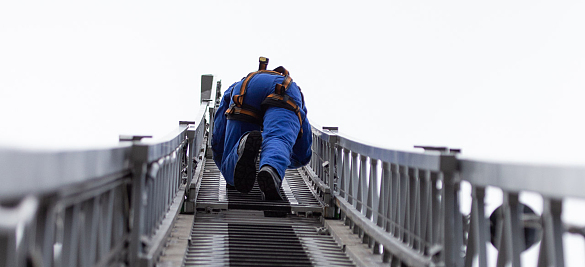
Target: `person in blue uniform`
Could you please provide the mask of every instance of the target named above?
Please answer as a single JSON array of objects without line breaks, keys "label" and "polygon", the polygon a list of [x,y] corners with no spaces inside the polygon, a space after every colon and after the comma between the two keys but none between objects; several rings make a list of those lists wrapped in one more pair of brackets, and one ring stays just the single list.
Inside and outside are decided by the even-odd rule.
[{"label": "person in blue uniform", "polygon": [[[261,58],[259,71],[251,73],[240,81],[233,84],[225,91],[215,115],[212,142],[213,159],[228,184],[234,186],[240,193],[248,193],[252,188],[256,179],[264,200],[278,200],[283,199],[280,189],[287,168],[298,168],[305,165],[310,161],[312,140],[311,127],[307,118],[307,111],[301,91],[297,85],[288,75],[288,71],[281,67],[271,71],[266,70],[268,59]],[[259,154],[258,170],[256,162]]]}]

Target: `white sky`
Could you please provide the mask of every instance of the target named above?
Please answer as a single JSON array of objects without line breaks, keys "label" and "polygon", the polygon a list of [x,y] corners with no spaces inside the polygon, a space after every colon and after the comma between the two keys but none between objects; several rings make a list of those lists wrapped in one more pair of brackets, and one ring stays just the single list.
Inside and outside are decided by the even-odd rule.
[{"label": "white sky", "polygon": [[177,126],[179,120],[192,120],[198,110],[201,75],[211,73],[223,81],[224,88],[256,69],[258,55],[271,58],[270,67],[284,65],[304,91],[311,122],[325,126],[339,126],[341,132],[371,143],[391,148],[410,149],[414,145],[436,145],[462,148],[464,156],[507,161],[585,165],[585,128],[583,124],[585,75],[585,1],[579,1],[436,1],[209,1],[95,1],[91,3],[76,1],[0,1],[0,146],[52,149],[92,147],[117,144],[119,134],[151,134],[159,137]]},{"label": "white sky", "polygon": [[460,147],[467,156],[507,160],[572,164],[585,162],[580,152],[585,148],[585,130],[582,126],[585,48],[585,4],[581,1],[494,1],[479,4],[466,1],[364,1],[359,3],[338,1],[299,1],[283,4],[272,1],[210,1],[136,2],[104,1],[89,3],[74,1],[0,3],[0,145],[50,147],[82,147],[116,143],[119,134],[165,134],[181,120],[191,119],[197,110],[200,74],[212,73],[222,80],[225,88],[257,67],[257,56],[271,57],[271,67],[286,66],[305,94],[311,120],[319,125],[339,126],[341,131],[362,140],[392,148],[408,149],[415,145],[436,145]]}]

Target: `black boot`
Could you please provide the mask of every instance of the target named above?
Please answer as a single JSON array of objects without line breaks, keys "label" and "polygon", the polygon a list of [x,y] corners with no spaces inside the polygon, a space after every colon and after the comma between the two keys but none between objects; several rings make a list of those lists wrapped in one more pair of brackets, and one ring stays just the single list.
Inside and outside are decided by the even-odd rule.
[{"label": "black boot", "polygon": [[234,185],[237,190],[242,193],[247,193],[251,191],[254,185],[257,170],[256,167],[256,162],[262,142],[262,136],[260,131],[251,131],[243,136],[240,140],[238,151],[238,160],[234,172]]},{"label": "black boot", "polygon": [[274,168],[268,165],[263,165],[258,174],[258,184],[261,191],[263,200],[283,200],[283,196],[282,196],[280,191],[281,181],[282,181],[277,172]]}]

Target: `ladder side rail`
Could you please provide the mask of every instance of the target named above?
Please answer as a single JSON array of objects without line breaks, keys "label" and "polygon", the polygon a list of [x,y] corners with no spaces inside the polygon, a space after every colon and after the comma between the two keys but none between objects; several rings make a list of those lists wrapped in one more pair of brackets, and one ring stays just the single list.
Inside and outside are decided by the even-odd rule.
[{"label": "ladder side rail", "polygon": [[[195,169],[202,164],[209,144],[210,135],[209,124],[206,118],[214,118],[210,113],[213,109],[214,99],[202,99],[209,90],[202,90],[202,96],[200,109],[194,121],[180,121],[178,127],[165,136],[157,140],[150,140],[135,142],[134,146],[138,153],[135,157],[135,165],[145,166],[146,170],[144,176],[137,172],[134,178],[137,187],[134,192],[138,192],[134,205],[134,210],[137,215],[131,243],[130,260],[131,266],[154,266],[156,259],[162,250],[166,237],[170,234],[171,228],[178,213],[186,206],[187,212],[192,212],[191,208],[195,206],[191,197],[197,180],[194,180]],[[183,178],[181,157],[186,157],[187,165],[186,179]],[[188,204],[183,203],[186,195],[188,199]],[[181,155],[187,150],[189,155]],[[216,84],[221,87],[221,82]]]},{"label": "ladder side rail", "polygon": [[[585,241],[585,228],[562,220],[563,205],[569,198],[576,199],[585,199],[585,193],[582,189],[585,185],[585,168],[578,166],[564,166],[525,164],[502,162],[489,162],[466,158],[461,158],[460,163],[460,179],[470,184],[472,189],[469,233],[467,249],[465,257],[465,266],[471,266],[477,261],[481,267],[494,263],[498,266],[510,265],[518,267],[522,264],[520,254],[529,246],[535,244],[541,244],[538,253],[538,266],[564,266],[566,253],[562,240],[571,234],[579,236]],[[484,200],[491,191],[487,189],[501,190],[502,196],[502,205],[490,215],[486,213],[487,206]],[[536,194],[541,197],[543,202],[542,207],[533,207],[520,203],[519,196],[524,193]],[[486,255],[490,241],[498,250],[496,259],[488,259]],[[497,218],[495,227],[490,230],[490,222],[488,217]],[[532,208],[541,209],[543,213],[533,212]]]},{"label": "ladder side rail", "polygon": [[[434,208],[439,207],[444,210],[449,210],[454,213],[458,212],[457,199],[458,187],[455,180],[452,185],[437,188],[437,184],[445,184],[444,179],[455,172],[456,164],[455,155],[436,152],[401,151],[382,148],[364,143],[334,132],[313,127],[313,137],[321,142],[325,141],[325,145],[318,145],[310,166],[318,168],[328,160],[333,160],[335,164],[330,163],[327,172],[322,172],[320,177],[313,178],[318,183],[332,186],[338,215],[371,249],[374,254],[383,253],[384,262],[421,266],[444,265],[444,261],[461,262],[462,258],[451,259],[444,247],[450,244],[445,242],[461,242],[463,232],[461,224],[443,224],[444,217],[438,218],[433,216]],[[436,230],[442,231],[460,232],[447,240],[441,236],[437,237]],[[321,151],[320,147],[326,147],[335,158],[328,158],[326,152]],[[438,179],[431,179],[433,172]],[[444,199],[450,199],[448,207]],[[332,179],[328,178],[331,173],[335,174]],[[445,189],[451,190],[445,196]],[[327,180],[333,182],[328,185]]]},{"label": "ladder side rail", "polygon": [[128,225],[131,220],[129,209],[130,196],[128,188],[131,184],[131,147],[128,143],[109,148],[62,151],[41,151],[0,149],[0,175],[4,183],[0,192],[0,262],[0,266],[25,266],[27,261],[40,266],[75,266],[103,265],[123,261],[127,252],[126,245],[130,237]]},{"label": "ladder side rail", "polygon": [[[204,100],[196,120],[191,122],[180,122],[178,127],[166,136],[154,141],[141,141],[145,136],[120,136],[120,144],[109,148],[63,151],[41,151],[0,148],[0,175],[3,179],[3,184],[0,188],[0,256],[0,266],[23,266],[30,260],[39,266],[84,266],[121,264],[140,265],[154,265],[153,260],[158,253],[182,204],[195,168],[192,164],[196,158],[200,164],[204,154],[209,126],[206,122],[212,100]],[[221,83],[217,82],[217,92]]]},{"label": "ladder side rail", "polygon": [[323,213],[325,218],[333,218],[337,216],[332,194],[333,188],[338,188],[341,174],[338,170],[337,166],[341,166],[342,156],[336,145],[336,133],[331,130],[319,131],[316,125],[311,125],[313,140],[311,147],[311,159],[307,165],[298,170],[305,172],[306,176],[310,178],[309,181],[314,192],[321,202],[325,205]]}]

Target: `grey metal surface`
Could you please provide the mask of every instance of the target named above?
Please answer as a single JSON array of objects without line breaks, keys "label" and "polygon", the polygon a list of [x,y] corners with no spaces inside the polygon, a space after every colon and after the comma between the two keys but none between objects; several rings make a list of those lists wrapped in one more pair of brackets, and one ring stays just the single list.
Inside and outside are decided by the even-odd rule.
[{"label": "grey metal surface", "polygon": [[568,197],[585,198],[585,167],[577,166],[555,166],[519,164],[491,162],[486,162],[466,159],[460,161],[461,175],[462,179],[468,181],[474,185],[485,187],[492,186],[500,188],[506,191],[513,192],[529,191],[538,193],[544,196],[554,198],[563,198]]},{"label": "grey metal surface", "polygon": [[[17,254],[23,256],[29,261],[41,266],[83,266],[106,265],[119,260],[129,236],[128,223],[130,218],[129,213],[127,186],[130,182],[130,172],[123,172],[116,175],[86,183],[82,186],[66,186],[60,189],[58,194],[42,197],[35,218],[30,226],[24,229],[26,243]],[[5,266],[24,266],[24,262],[14,263]]]},{"label": "grey metal surface", "polygon": [[383,262],[382,254],[372,254],[370,244],[364,244],[362,240],[358,235],[354,235],[352,230],[342,220],[330,219],[325,219],[324,224],[338,244],[342,244],[344,251],[353,262],[358,266],[368,267],[373,266],[388,266],[388,264]]},{"label": "grey metal surface", "polygon": [[200,210],[224,210],[231,209],[266,210],[285,212],[304,213],[310,212],[310,213],[320,214],[323,210],[323,206],[315,197],[306,184],[301,173],[297,170],[287,170],[285,176],[283,183],[282,190],[287,199],[280,201],[263,201],[256,183],[251,192],[245,195],[238,192],[233,188],[226,186],[226,182],[215,164],[211,159],[207,159],[203,173],[196,203],[196,208]]},{"label": "grey metal surface", "polygon": [[0,177],[2,181],[0,188],[0,201],[12,198],[18,198],[30,194],[40,194],[52,192],[65,185],[76,183],[82,183],[96,178],[105,176],[129,169],[131,148],[131,144],[123,144],[118,147],[100,149],[57,151],[44,151],[20,150],[0,148]]},{"label": "grey metal surface", "polygon": [[[59,151],[41,151],[0,149],[0,178],[3,184],[0,190],[0,266],[23,266],[30,263],[36,266],[109,266],[114,265],[151,266],[160,252],[173,221],[181,207],[193,169],[193,160],[205,154],[206,117],[209,105],[207,101],[200,109],[194,123],[182,123],[167,135],[156,140],[144,139],[131,136],[122,137],[119,146],[100,149]],[[35,210],[26,196],[30,196],[39,202]],[[23,202],[22,207],[16,205]]]},{"label": "grey metal surface", "polygon": [[209,107],[209,101],[202,104],[195,120],[191,122],[185,121],[180,122],[178,127],[167,135],[157,140],[148,140],[138,143],[134,143],[132,152],[133,168],[133,175],[132,192],[140,192],[133,195],[132,208],[134,214],[131,236],[128,248],[130,266],[153,266],[158,258],[178,212],[181,208],[186,195],[189,195],[190,183],[196,167],[192,163],[205,155],[206,137],[208,130],[205,118]]},{"label": "grey metal surface", "polygon": [[523,212],[519,200],[519,194],[526,192],[536,193],[543,198],[542,214],[531,220],[533,227],[542,232],[538,257],[538,266],[564,266],[566,253],[564,248],[566,233],[576,234],[583,238],[578,232],[579,228],[572,227],[563,222],[562,215],[564,200],[571,197],[581,199],[585,198],[582,188],[585,188],[585,168],[577,166],[555,166],[508,163],[486,162],[463,158],[460,162],[460,180],[469,182],[473,190],[468,247],[465,260],[465,266],[472,266],[476,262],[485,267],[491,261],[486,257],[490,236],[490,222],[482,216],[485,212],[485,193],[488,186],[501,189],[503,193],[501,222],[491,236],[499,250],[495,262],[497,266],[504,266],[508,264],[519,266],[523,263],[520,255],[524,249],[524,242],[525,236]]},{"label": "grey metal surface", "polygon": [[201,102],[202,102],[206,99],[210,99],[212,96],[212,87],[214,76],[212,75],[202,75],[201,78]]},{"label": "grey metal surface", "polygon": [[[333,204],[339,208],[341,219],[372,249],[372,254],[384,253],[383,261],[393,264],[405,264],[411,266],[430,266],[444,262],[446,266],[456,266],[451,258],[455,257],[455,250],[445,247],[446,240],[458,241],[463,235],[452,234],[445,238],[442,233],[452,233],[456,224],[444,224],[437,214],[452,212],[455,218],[458,211],[445,203],[457,202],[457,194],[444,193],[455,186],[451,182],[456,165],[455,155],[436,152],[420,153],[390,150],[376,147],[348,139],[334,131],[320,130],[313,127],[313,156],[309,172],[316,184],[324,184],[323,189],[325,194],[328,186],[335,200]],[[442,184],[442,190],[437,190],[437,183]]]},{"label": "grey metal surface", "polygon": [[30,229],[39,206],[39,200],[34,196],[27,196],[20,201],[16,206],[8,208],[0,206],[0,218],[4,218],[0,222],[0,266],[17,266],[24,265],[27,255],[22,253],[29,237],[24,238],[25,242],[18,241],[16,235],[12,235],[12,233],[16,233],[17,229],[20,228]]},{"label": "grey metal surface", "polygon": [[455,158],[451,155],[442,153],[435,151],[431,151],[424,153],[396,150],[384,148],[362,141],[358,141],[354,139],[336,131],[321,130],[313,125],[313,129],[314,141],[319,140],[337,145],[351,151],[362,155],[366,155],[371,158],[406,166],[414,168],[427,169],[433,171],[441,171],[453,170],[457,167]]},{"label": "grey metal surface", "polygon": [[[563,248],[567,232],[584,238],[582,227],[569,224],[563,221],[562,213],[564,200],[569,197],[584,199],[585,169],[581,166],[559,166],[489,162],[470,159],[458,159],[458,154],[449,150],[420,153],[405,151],[396,151],[375,147],[343,136],[335,131],[323,130],[313,127],[313,159],[307,171],[315,186],[321,190],[322,199],[326,200],[328,192],[336,199],[334,204],[341,210],[340,216],[361,240],[372,248],[372,255],[380,253],[378,245],[383,245],[383,262],[420,266],[491,266],[519,266],[523,263],[520,255],[525,247],[526,226],[542,232],[542,239],[535,240],[541,244],[538,259],[539,266],[564,266],[567,251]],[[502,191],[501,216],[497,217],[497,225],[490,228],[490,223],[486,217],[486,187],[494,187]],[[543,199],[542,214],[524,215],[518,195],[525,192],[536,193]],[[471,214],[462,214],[461,185],[463,181],[471,185]],[[490,239],[499,250],[495,259],[488,259],[487,250]]]},{"label": "grey metal surface", "polygon": [[160,257],[156,264],[157,267],[170,267],[181,266],[184,260],[189,243],[191,230],[193,226],[194,214],[178,214],[169,236],[164,246]]},{"label": "grey metal surface", "polygon": [[332,237],[324,232],[321,223],[318,218],[308,218],[291,215],[284,217],[264,217],[263,211],[243,210],[231,210],[217,213],[198,212],[193,226],[189,248],[184,262],[185,266],[337,266],[353,266],[353,264]]}]

